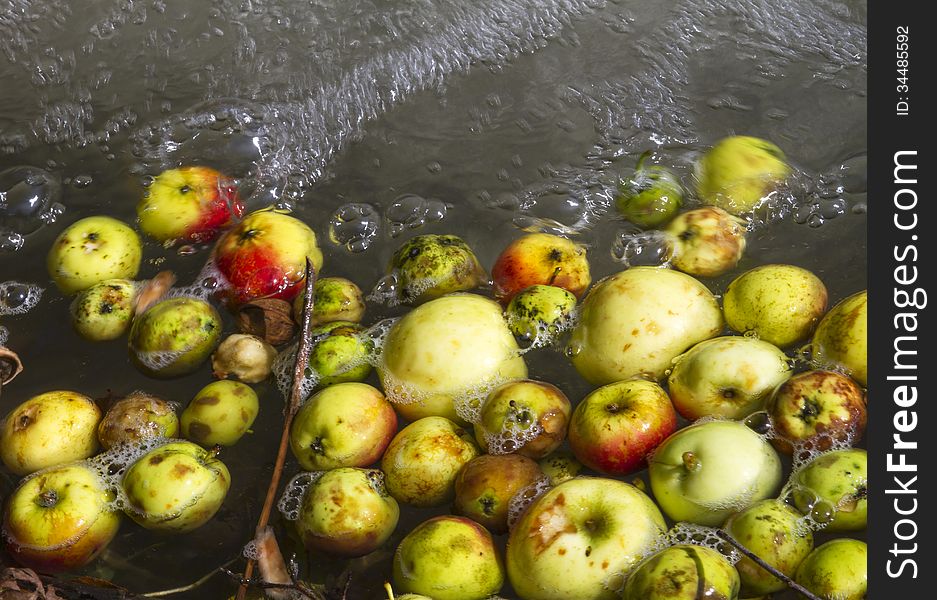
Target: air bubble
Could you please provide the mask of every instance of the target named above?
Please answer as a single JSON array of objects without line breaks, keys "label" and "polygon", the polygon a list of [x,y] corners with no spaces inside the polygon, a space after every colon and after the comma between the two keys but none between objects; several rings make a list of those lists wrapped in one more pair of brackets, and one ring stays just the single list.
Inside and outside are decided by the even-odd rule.
[{"label": "air bubble", "polygon": [[432,198],[427,198],[414,194],[404,194],[394,200],[385,212],[385,218],[388,224],[390,235],[396,237],[406,230],[416,229],[430,223],[441,221],[447,216],[448,206],[440,200]]},{"label": "air bubble", "polygon": [[769,435],[772,431],[772,426],[770,417],[767,411],[758,411],[751,414],[744,419],[744,424],[752,430],[763,436]]},{"label": "air bubble", "polygon": [[37,305],[40,300],[44,290],[37,285],[12,281],[0,282],[0,315],[20,315],[28,312]]},{"label": "air bubble", "polygon": [[358,253],[367,250],[379,234],[380,220],[377,211],[372,205],[364,203],[348,203],[338,208],[331,216],[329,222],[329,239],[335,244],[342,246],[351,253]]},{"label": "air bubble", "polygon": [[512,529],[527,507],[531,505],[534,501],[552,488],[549,477],[542,476],[535,481],[517,492],[511,499],[508,506],[508,516],[507,520],[508,528]]},{"label": "air bubble", "polygon": [[668,267],[672,258],[674,249],[671,239],[666,232],[655,230],[640,232],[631,232],[626,230],[618,233],[612,244],[611,253],[614,259],[622,263],[627,267],[636,266],[655,266]]},{"label": "air bubble", "polygon": [[61,195],[61,184],[55,176],[40,168],[28,166],[17,166],[0,171],[0,234],[6,239],[0,242],[0,248],[10,251],[18,250],[24,243],[23,238],[57,219],[64,208],[58,202]]}]

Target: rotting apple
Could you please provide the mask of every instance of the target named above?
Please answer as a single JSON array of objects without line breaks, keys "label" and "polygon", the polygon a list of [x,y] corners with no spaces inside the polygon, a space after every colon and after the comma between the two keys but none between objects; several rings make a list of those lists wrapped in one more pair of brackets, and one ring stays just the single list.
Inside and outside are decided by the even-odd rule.
[{"label": "rotting apple", "polygon": [[251,427],[259,411],[259,398],[251,387],[241,382],[230,380],[222,380],[210,383],[202,388],[183,411],[180,419],[181,431],[186,438],[208,448],[218,444],[225,446],[234,445]]},{"label": "rotting apple", "polygon": [[222,341],[211,357],[212,372],[215,377],[222,379],[232,376],[245,383],[258,383],[266,379],[271,374],[274,362],[278,354],[274,347],[259,337],[247,334],[232,334]]},{"label": "rotting apple", "polygon": [[867,544],[859,539],[839,538],[827,542],[814,549],[801,564],[796,573],[795,581],[824,600],[862,600],[866,598],[867,588],[868,555]]},{"label": "rotting apple", "polygon": [[642,561],[629,575],[621,600],[696,600],[706,598],[729,600],[736,600],[739,594],[740,580],[737,570],[722,554],[708,547],[688,544],[678,544],[662,550]]},{"label": "rotting apple", "polygon": [[209,241],[224,227],[243,215],[244,207],[238,196],[236,183],[216,170],[206,166],[186,166],[165,170],[155,177],[146,188],[136,210],[140,229],[149,236],[161,242],[180,241],[199,243]]},{"label": "rotting apple", "polygon": [[467,291],[477,287],[487,280],[487,275],[467,243],[456,235],[444,235],[428,234],[417,236],[406,241],[396,251],[391,259],[389,270],[397,276],[396,301],[407,304],[418,304],[452,292]]},{"label": "rotting apple", "polygon": [[568,290],[578,298],[582,296],[592,281],[585,247],[566,238],[546,233],[531,233],[513,241],[505,248],[497,258],[491,272],[494,288],[495,297],[504,304],[508,303],[513,296],[525,288],[538,284],[556,286]]},{"label": "rotting apple", "polygon": [[269,208],[251,213],[220,237],[213,251],[213,262],[229,286],[222,292],[227,300],[237,305],[259,298],[274,298],[290,301],[298,294],[305,276],[305,262],[309,259],[316,273],[320,272],[323,262],[323,255],[317,244],[316,234],[303,222],[281,211]]},{"label": "rotting apple", "polygon": [[142,392],[134,392],[118,400],[107,409],[97,428],[98,441],[105,450],[120,444],[134,443],[163,437],[172,439],[179,431],[179,420],[172,404],[158,397]]},{"label": "rotting apple", "polygon": [[474,458],[463,466],[455,481],[455,498],[453,506],[455,514],[468,517],[483,525],[491,532],[498,534],[507,532],[510,503],[516,493],[540,479],[544,475],[537,463],[530,458],[517,454],[483,455]]},{"label": "rotting apple", "polygon": [[91,398],[77,392],[65,390],[57,390],[43,393],[26,400],[7,414],[0,426],[0,457],[7,468],[17,475],[25,475],[44,468],[84,459],[93,455],[98,449],[97,427],[102,415],[101,410]]},{"label": "rotting apple", "polygon": [[704,203],[717,206],[735,215],[747,213],[758,207],[779,185],[792,172],[781,149],[769,141],[749,136],[731,136],[721,140],[703,156],[696,167],[697,193]]},{"label": "rotting apple", "polygon": [[652,267],[633,267],[604,279],[595,285],[582,303],[579,322],[573,330],[567,352],[578,372],[592,384],[601,385],[643,374],[659,380],[672,365],[672,359],[695,344],[718,334],[723,326],[722,314],[712,293],[699,281],[684,273]]},{"label": "rotting apple", "polygon": [[168,378],[185,375],[195,371],[211,354],[219,343],[222,331],[221,316],[211,304],[198,298],[190,297],[175,297],[158,302],[133,320],[129,337],[129,350],[132,361],[144,374],[157,378]]},{"label": "rotting apple", "polygon": [[104,341],[116,339],[128,331],[133,318],[136,289],[134,282],[126,279],[109,279],[94,285],[78,293],[70,306],[73,326],[82,337],[91,341]]},{"label": "rotting apple", "polygon": [[830,368],[843,369],[865,388],[867,384],[867,360],[868,338],[867,291],[863,290],[848,297],[839,302],[825,315],[816,328],[811,344],[813,361],[822,368]]},{"label": "rotting apple", "polygon": [[378,461],[397,432],[397,416],[391,404],[378,389],[365,383],[347,382],[328,386],[308,399],[298,411],[291,425],[289,442],[292,451],[302,468],[310,471],[331,469],[341,467],[366,467]]},{"label": "rotting apple", "polygon": [[633,379],[605,385],[592,392],[577,404],[570,420],[568,435],[569,445],[576,457],[585,465],[598,472],[619,475],[629,474],[646,467],[646,458],[661,442],[675,431],[677,426],[677,414],[666,391],[656,383],[641,379]]},{"label": "rotting apple", "polygon": [[[360,322],[366,309],[362,291],[355,283],[345,278],[337,277],[323,277],[317,278],[314,288],[314,303],[311,324],[317,326],[336,321]],[[293,317],[296,323],[301,323],[304,300],[304,290],[301,289],[293,302]]]},{"label": "rotting apple", "polygon": [[798,509],[807,514],[827,531],[860,531],[866,528],[867,522],[868,473],[867,460],[867,450],[852,448],[832,451],[817,456],[797,470],[791,478],[794,487],[792,498]]},{"label": "rotting apple", "polygon": [[560,389],[549,383],[531,380],[518,380],[503,384],[490,392],[482,404],[474,429],[477,441],[486,452],[493,454],[517,453],[535,459],[545,456],[560,446],[567,435],[568,423],[572,409],[569,399]]},{"label": "rotting apple", "polygon": [[611,479],[591,477],[575,477],[553,488],[535,500],[521,515],[509,534],[506,555],[508,577],[516,593],[525,600],[567,600],[571,598],[605,600],[617,599],[627,571],[660,542],[667,528],[663,516],[650,498],[631,484]]},{"label": "rotting apple", "polygon": [[717,207],[707,206],[686,211],[678,215],[665,229],[674,249],[671,264],[678,270],[697,277],[714,277],[729,271],[737,265],[746,247],[746,222]]},{"label": "rotting apple", "polygon": [[508,304],[505,313],[509,327],[516,338],[527,346],[534,347],[544,346],[555,340],[560,333],[571,327],[574,321],[573,317],[577,302],[576,296],[567,290],[555,286],[535,285],[524,289],[515,295]]},{"label": "rotting apple", "polygon": [[49,250],[46,262],[48,271],[58,288],[65,294],[70,295],[88,288],[97,283],[110,279],[132,279],[137,275],[142,257],[142,246],[138,234],[127,224],[108,216],[92,216],[78,220],[60,233]]}]

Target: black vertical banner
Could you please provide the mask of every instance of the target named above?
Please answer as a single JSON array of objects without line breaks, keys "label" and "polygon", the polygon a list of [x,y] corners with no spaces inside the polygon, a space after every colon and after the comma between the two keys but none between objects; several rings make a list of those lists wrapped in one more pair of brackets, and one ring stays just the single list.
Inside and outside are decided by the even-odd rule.
[{"label": "black vertical banner", "polygon": [[934,532],[937,473],[937,437],[934,433],[937,405],[931,388],[937,376],[929,344],[935,342],[934,322],[937,317],[928,303],[937,301],[937,290],[933,285],[937,268],[937,213],[933,209],[937,162],[935,158],[935,95],[931,76],[937,52],[928,3],[873,1],[869,5],[869,105],[869,338],[869,416],[868,437],[870,466],[869,563],[869,599],[931,597],[937,541]]}]

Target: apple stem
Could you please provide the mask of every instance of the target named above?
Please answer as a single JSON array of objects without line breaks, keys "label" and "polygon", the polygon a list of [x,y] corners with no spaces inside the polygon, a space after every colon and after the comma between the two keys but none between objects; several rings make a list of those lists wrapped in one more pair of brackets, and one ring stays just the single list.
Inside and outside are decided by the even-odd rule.
[{"label": "apple stem", "polygon": [[39,494],[36,501],[39,506],[43,508],[52,508],[57,504],[59,499],[56,491],[52,490],[48,490]]},{"label": "apple stem", "polygon": [[721,539],[730,544],[748,558],[786,584],[792,589],[804,597],[810,600],[822,600],[822,599],[765,561],[757,555],[745,547],[729,533],[724,530],[717,530],[716,535]]},{"label": "apple stem", "polygon": [[639,158],[636,164],[635,170],[638,171],[642,170],[644,164],[647,159],[651,156],[651,150],[646,150]]}]

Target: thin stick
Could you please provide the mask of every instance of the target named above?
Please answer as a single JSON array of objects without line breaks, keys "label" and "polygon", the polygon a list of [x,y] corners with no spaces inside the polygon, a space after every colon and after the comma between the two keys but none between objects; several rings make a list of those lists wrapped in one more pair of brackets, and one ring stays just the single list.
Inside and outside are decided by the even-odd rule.
[{"label": "thin stick", "polygon": [[789,587],[810,600],[823,600],[802,586],[785,574],[781,572],[745,547],[727,532],[723,530],[717,530],[716,535],[733,546],[739,551],[758,565],[788,585]]},{"label": "thin stick", "polygon": [[167,596],[183,592],[190,591],[199,587],[216,575],[220,573],[224,573],[229,565],[238,559],[233,559],[220,567],[213,570],[198,580],[191,584],[184,586],[171,589],[141,594],[141,597],[152,598]]},{"label": "thin stick", "polygon": [[[255,531],[255,535],[267,526],[275,499],[286,458],[289,444],[289,434],[292,421],[301,403],[301,386],[311,350],[311,321],[314,304],[314,288],[317,275],[307,256],[305,270],[304,301],[300,329],[300,339],[294,369],[290,399],[285,411],[282,433],[274,470],[270,480],[264,504]],[[236,600],[245,600],[249,581],[252,576],[255,562],[254,558],[249,558],[245,567],[244,574],[238,589]]]}]

